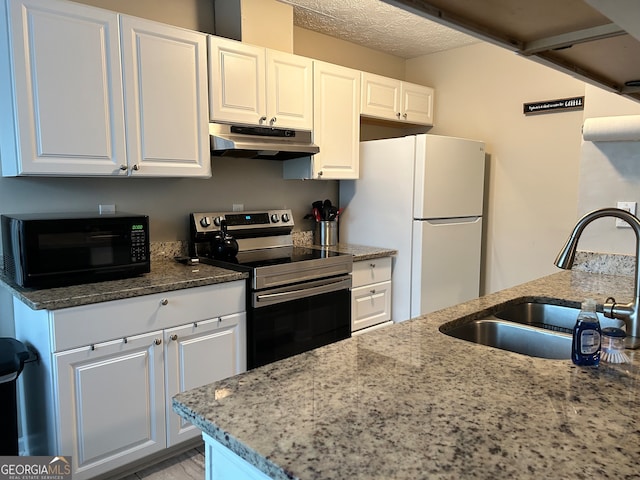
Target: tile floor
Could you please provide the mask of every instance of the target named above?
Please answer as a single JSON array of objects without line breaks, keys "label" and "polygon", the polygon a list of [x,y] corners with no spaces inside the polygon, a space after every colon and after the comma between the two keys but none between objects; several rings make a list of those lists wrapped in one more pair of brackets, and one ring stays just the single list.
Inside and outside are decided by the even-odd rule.
[{"label": "tile floor", "polygon": [[204,480],[205,474],[204,445],[202,445],[170,458],[157,464],[153,465],[131,475],[125,477],[121,480]]}]

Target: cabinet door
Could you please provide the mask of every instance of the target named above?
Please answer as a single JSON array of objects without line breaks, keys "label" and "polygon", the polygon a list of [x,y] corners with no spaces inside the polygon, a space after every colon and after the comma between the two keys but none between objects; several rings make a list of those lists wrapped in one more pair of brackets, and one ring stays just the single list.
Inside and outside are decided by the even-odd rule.
[{"label": "cabinet door", "polygon": [[391,319],[391,281],[387,281],[379,283],[360,287],[352,289],[352,331],[356,331]]},{"label": "cabinet door", "polygon": [[312,157],[314,164],[314,178],[329,179],[357,179],[359,174],[360,98],[360,72],[352,69],[323,62],[314,62],[314,141],[320,148],[320,152]]},{"label": "cabinet door", "polygon": [[126,164],[121,66],[118,33],[118,19],[115,13],[70,2],[51,0],[23,0],[8,2],[11,27],[10,49],[13,66],[15,103],[1,108],[16,108],[17,127],[14,163],[3,158],[3,175],[124,175],[119,166]]},{"label": "cabinet door", "polygon": [[161,450],[166,447],[162,335],[161,330],[150,333],[54,354],[54,383],[57,387],[56,403],[59,421],[59,441],[60,451],[51,454],[73,455],[73,478],[81,480],[92,477]]},{"label": "cabinet door", "polygon": [[210,117],[212,121],[258,125],[262,125],[267,121],[266,112],[265,84],[266,80],[265,67],[265,49],[235,41],[209,35],[209,87]]},{"label": "cabinet door", "polygon": [[307,130],[313,130],[313,63],[311,59],[273,50],[266,51],[267,120],[270,126],[293,128]]},{"label": "cabinet door", "polygon": [[238,374],[246,370],[246,336],[245,332],[246,318],[244,312],[215,319],[192,323],[187,325],[166,330],[164,334],[165,343],[167,423],[168,447],[180,442],[201,435],[200,430],[183,419],[172,410],[172,397],[181,392]]},{"label": "cabinet door", "polygon": [[425,86],[402,82],[402,120],[416,124],[433,125],[433,109],[434,89]]},{"label": "cabinet door", "polygon": [[127,134],[127,149],[131,174],[137,176],[190,176],[207,177],[211,175],[211,169],[208,124],[208,93],[206,35],[133,17],[121,16],[121,28]]},{"label": "cabinet door", "polygon": [[400,107],[400,88],[401,82],[398,80],[378,75],[362,72],[361,99],[361,115],[392,120],[397,120],[401,118]]}]

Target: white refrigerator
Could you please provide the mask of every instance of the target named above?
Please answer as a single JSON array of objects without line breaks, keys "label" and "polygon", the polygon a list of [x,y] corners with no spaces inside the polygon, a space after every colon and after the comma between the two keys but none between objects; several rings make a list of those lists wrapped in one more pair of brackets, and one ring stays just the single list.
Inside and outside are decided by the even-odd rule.
[{"label": "white refrigerator", "polygon": [[340,204],[344,209],[340,217],[339,242],[396,249],[399,253],[393,258],[392,283],[392,321],[399,322],[478,297],[480,277],[485,158],[484,143],[479,141],[426,134],[397,138],[360,142],[360,176],[358,180],[340,182]]}]

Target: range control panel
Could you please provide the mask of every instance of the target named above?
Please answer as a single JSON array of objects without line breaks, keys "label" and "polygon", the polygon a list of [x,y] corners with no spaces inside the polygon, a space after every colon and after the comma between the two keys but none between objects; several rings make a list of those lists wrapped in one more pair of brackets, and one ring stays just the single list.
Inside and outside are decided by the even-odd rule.
[{"label": "range control panel", "polygon": [[292,229],[294,225],[293,216],[290,209],[283,209],[279,210],[256,211],[236,212],[215,212],[191,213],[192,229],[199,233],[203,233],[219,231],[223,220],[225,220],[227,225],[227,229],[230,233],[235,231],[252,230],[254,231],[263,229],[266,231],[277,228],[287,228]]}]

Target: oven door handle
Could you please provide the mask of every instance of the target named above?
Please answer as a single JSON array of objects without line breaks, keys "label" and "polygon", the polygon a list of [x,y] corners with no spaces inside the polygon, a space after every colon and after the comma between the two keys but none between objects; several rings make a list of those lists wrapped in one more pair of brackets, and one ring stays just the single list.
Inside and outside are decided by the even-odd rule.
[{"label": "oven door handle", "polygon": [[283,292],[259,294],[255,297],[257,303],[263,302],[271,304],[284,302],[321,294],[347,289],[351,287],[351,278],[348,277],[329,282],[324,282],[319,285],[315,285],[310,287],[284,291]]}]

